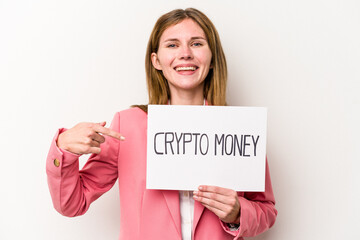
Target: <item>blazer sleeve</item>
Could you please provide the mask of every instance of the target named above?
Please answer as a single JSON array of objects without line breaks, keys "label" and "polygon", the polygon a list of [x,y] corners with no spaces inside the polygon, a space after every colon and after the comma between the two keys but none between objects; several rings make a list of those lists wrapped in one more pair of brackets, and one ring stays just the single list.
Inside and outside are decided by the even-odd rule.
[{"label": "blazer sleeve", "polygon": [[269,169],[267,161],[266,162],[265,192],[245,192],[243,197],[239,195],[240,208],[240,225],[238,229],[234,231],[230,230],[226,223],[220,221],[222,226],[225,231],[234,236],[234,240],[239,239],[242,237],[253,237],[269,229],[275,222],[277,214],[277,211],[275,207],[275,201],[271,183]]},{"label": "blazer sleeve", "polygon": [[[100,145],[101,149],[101,154],[92,154],[80,172],[79,169],[79,159],[80,155],[74,154],[58,148],[56,142],[59,134],[67,129],[60,129],[56,134],[51,144],[46,163],[46,169],[48,184],[54,207],[62,215],[71,217],[84,214],[88,209],[91,203],[112,187],[116,181],[118,176],[118,163],[119,140],[104,135],[106,141]],[[119,112],[114,117],[110,128],[115,131],[119,131]]]}]

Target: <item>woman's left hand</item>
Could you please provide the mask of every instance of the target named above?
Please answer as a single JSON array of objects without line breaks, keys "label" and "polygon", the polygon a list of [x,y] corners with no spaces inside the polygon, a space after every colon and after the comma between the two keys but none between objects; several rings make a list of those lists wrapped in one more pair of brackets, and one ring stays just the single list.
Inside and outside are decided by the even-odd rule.
[{"label": "woman's left hand", "polygon": [[215,214],[224,222],[229,223],[240,223],[240,204],[238,198],[237,192],[233,190],[219,187],[215,186],[209,186],[203,185],[198,188],[199,190],[193,192],[193,198]]}]

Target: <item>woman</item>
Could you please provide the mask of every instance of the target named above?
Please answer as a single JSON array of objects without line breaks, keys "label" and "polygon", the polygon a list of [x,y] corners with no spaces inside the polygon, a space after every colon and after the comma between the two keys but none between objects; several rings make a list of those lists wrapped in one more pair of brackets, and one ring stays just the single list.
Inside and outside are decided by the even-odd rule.
[{"label": "woman", "polygon": [[[68,216],[77,216],[85,213],[91,203],[112,187],[118,177],[119,179],[120,202],[121,214],[120,239],[241,239],[248,236],[254,236],[273,226],[277,214],[268,169],[266,173],[266,187],[263,193],[245,193],[214,186],[199,186],[199,190],[192,192],[180,192],[179,198],[179,191],[145,190],[146,158],[147,107],[142,105],[116,113],[110,128],[105,128],[105,123],[80,123],[69,130],[61,129],[57,133],[51,146],[47,161],[48,182],[54,206],[61,214]],[[217,31],[209,19],[198,10],[190,8],[185,10],[174,10],[160,17],[154,27],[149,40],[146,57],[146,70],[150,104],[199,105],[205,104],[216,105],[225,105],[225,95],[227,71],[225,58]],[[79,171],[78,159],[80,154],[93,153],[83,168]]]}]

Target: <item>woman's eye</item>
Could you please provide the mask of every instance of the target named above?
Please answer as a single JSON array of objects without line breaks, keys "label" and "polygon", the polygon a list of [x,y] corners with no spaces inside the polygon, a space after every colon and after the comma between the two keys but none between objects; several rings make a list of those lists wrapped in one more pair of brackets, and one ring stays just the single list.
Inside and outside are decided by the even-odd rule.
[{"label": "woman's eye", "polygon": [[196,42],[192,44],[195,46],[201,46],[203,45],[199,42]]},{"label": "woman's eye", "polygon": [[169,48],[173,48],[177,46],[174,44],[169,44],[168,46]]}]

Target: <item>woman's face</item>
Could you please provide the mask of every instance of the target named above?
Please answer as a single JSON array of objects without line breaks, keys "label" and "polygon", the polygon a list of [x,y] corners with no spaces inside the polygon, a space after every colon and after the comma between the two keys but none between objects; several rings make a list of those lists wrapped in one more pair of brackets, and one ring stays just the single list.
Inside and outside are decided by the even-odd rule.
[{"label": "woman's face", "polygon": [[174,91],[203,91],[204,81],[208,73],[211,66],[212,53],[210,49],[204,32],[200,26],[191,19],[186,19],[175,25],[169,27],[165,30],[160,38],[158,52],[151,55],[153,66],[158,70],[162,71],[169,84],[170,92],[174,94]]}]

